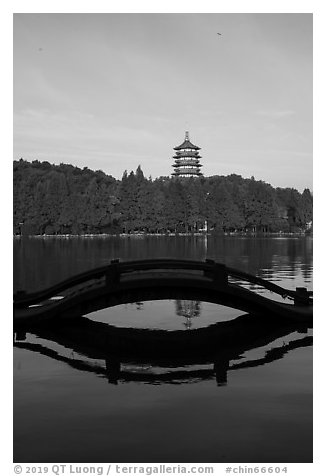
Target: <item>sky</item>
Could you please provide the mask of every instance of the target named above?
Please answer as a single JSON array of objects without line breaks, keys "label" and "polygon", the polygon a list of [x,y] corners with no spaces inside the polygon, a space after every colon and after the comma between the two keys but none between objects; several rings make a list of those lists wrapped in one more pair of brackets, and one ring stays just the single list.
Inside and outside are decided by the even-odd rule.
[{"label": "sky", "polygon": [[309,13],[143,13],[96,13],[14,13],[14,159],[37,160],[58,164],[67,163],[104,172],[120,179],[124,171],[136,170],[139,164],[147,177],[169,176],[173,171],[173,148],[183,142],[187,129],[193,143],[200,147],[202,171],[205,176],[236,174],[261,180],[278,187],[293,187],[301,191],[305,188],[312,190],[313,161],[312,112],[312,29],[313,15]]}]

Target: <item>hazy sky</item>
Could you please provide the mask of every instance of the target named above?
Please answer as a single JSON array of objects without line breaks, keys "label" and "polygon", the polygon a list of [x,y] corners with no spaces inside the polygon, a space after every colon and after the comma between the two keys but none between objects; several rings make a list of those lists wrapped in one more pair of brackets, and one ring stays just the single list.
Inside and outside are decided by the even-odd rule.
[{"label": "hazy sky", "polygon": [[185,130],[189,130],[191,140],[201,148],[203,175],[226,175],[232,173],[263,180],[275,186],[312,189],[312,14],[217,14],[87,14],[29,14],[14,14],[14,159],[38,160],[53,163],[63,162],[106,172],[120,179],[125,169],[134,171],[140,163],[146,176],[170,175],[173,170],[173,147],[183,142]]}]

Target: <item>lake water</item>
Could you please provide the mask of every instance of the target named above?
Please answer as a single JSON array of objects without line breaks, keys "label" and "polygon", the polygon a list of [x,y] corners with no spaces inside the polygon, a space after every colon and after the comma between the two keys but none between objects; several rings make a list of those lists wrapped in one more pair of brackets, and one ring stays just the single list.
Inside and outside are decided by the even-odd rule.
[{"label": "lake water", "polygon": [[[263,462],[312,462],[312,329],[267,322],[264,316],[256,320],[240,311],[209,303],[179,299],[132,303],[100,311],[86,317],[84,330],[76,332],[73,324],[65,326],[59,331],[48,328],[17,334],[14,345],[14,462],[197,462]],[[204,260],[208,258],[270,280],[289,289],[302,286],[312,289],[312,237],[294,237],[148,237],[49,238],[14,239],[14,290],[39,290],[82,271],[107,264],[113,259],[129,260],[163,257]],[[242,335],[242,346],[224,354],[206,349],[200,354],[151,358],[123,355],[113,358],[98,347],[104,323],[120,327],[191,331],[203,329],[218,322],[228,324],[232,319],[235,331]],[[94,335],[94,342],[89,342],[89,335]]]}]

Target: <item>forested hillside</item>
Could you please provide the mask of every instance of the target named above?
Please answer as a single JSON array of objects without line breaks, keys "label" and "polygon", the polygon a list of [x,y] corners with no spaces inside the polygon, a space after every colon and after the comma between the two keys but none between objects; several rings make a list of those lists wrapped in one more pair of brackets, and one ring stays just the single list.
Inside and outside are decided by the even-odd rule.
[{"label": "forested hillside", "polygon": [[206,221],[209,230],[217,232],[232,231],[293,232],[307,229],[307,223],[311,222],[313,201],[310,191],[306,188],[302,194],[292,188],[274,188],[265,182],[252,179],[245,179],[238,175],[218,176],[183,179],[161,177],[154,180],[145,177],[140,167],[134,172],[124,173],[122,179],[118,180],[100,171],[92,171],[86,167],[82,169],[66,164],[52,165],[47,162],[34,161],[30,163],[21,159],[14,162],[14,204],[14,234],[65,234],[141,232],[156,233],[177,232],[194,232],[203,228]]}]

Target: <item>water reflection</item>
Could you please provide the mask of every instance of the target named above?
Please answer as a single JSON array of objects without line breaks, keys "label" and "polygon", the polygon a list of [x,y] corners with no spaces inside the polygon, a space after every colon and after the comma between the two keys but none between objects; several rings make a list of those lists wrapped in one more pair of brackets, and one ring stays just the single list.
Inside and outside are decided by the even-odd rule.
[{"label": "water reflection", "polygon": [[204,327],[220,321],[225,321],[239,316],[241,311],[221,305],[192,299],[183,299],[173,300],[157,299],[159,300],[123,304],[89,313],[87,316],[90,320],[120,327],[172,330],[194,329]]},{"label": "water reflection", "polygon": [[[66,322],[32,326],[27,329],[15,329],[14,346],[35,352],[64,363],[75,369],[96,374],[113,384],[134,382],[152,384],[182,384],[215,379],[218,386],[227,386],[229,372],[250,367],[262,366],[283,358],[285,354],[295,349],[312,345],[312,335],[306,335],[303,339],[301,335],[313,327],[311,322],[299,325],[294,322],[267,318],[246,314],[231,320],[217,323],[204,328],[192,329],[186,323],[187,331],[171,331],[148,329],[120,328],[85,318],[72,319]],[[177,314],[188,318],[200,316],[200,303],[196,301],[176,301]],[[258,357],[254,355],[258,348],[262,354]]]},{"label": "water reflection", "polygon": [[113,237],[88,239],[76,238],[67,240],[51,238],[47,239],[37,238],[25,238],[14,241],[14,291],[21,289],[28,291],[33,291],[45,288],[66,278],[87,270],[110,263],[111,259],[132,260],[167,257],[172,258],[202,260],[209,258],[232,267],[269,279],[279,279],[279,272],[283,278],[290,281],[291,286],[308,286],[312,281],[312,238],[278,238],[216,237],[212,236],[200,237],[164,237],[153,236],[140,239]]},{"label": "water reflection", "polygon": [[[139,302],[91,322],[91,317],[57,327],[14,329],[14,462],[102,462],[121,461],[126,463],[189,462],[275,463],[312,462],[312,379],[311,324],[301,328],[292,323],[271,321],[262,316],[255,318],[221,309],[217,320],[216,309],[204,302],[183,303],[159,303],[154,306]],[[213,237],[201,237],[146,237],[138,240],[120,237],[85,239],[21,239],[14,242],[14,289],[39,290],[75,274],[109,263],[111,259],[127,260],[165,257],[202,260],[210,258],[234,268],[276,281],[282,286],[291,289],[301,286],[312,289],[312,238],[271,238]],[[168,338],[146,339],[136,330],[119,337],[112,328],[112,324],[124,327],[146,327],[149,322]],[[167,333],[167,329],[180,330],[183,340],[173,332]],[[222,331],[226,321],[229,327]]]},{"label": "water reflection", "polygon": [[199,317],[201,313],[201,303],[200,301],[190,300],[177,300],[175,301],[176,307],[176,315],[185,317],[186,321],[185,320],[184,325],[186,329],[190,329],[191,328],[193,324],[192,320],[196,317]]}]

